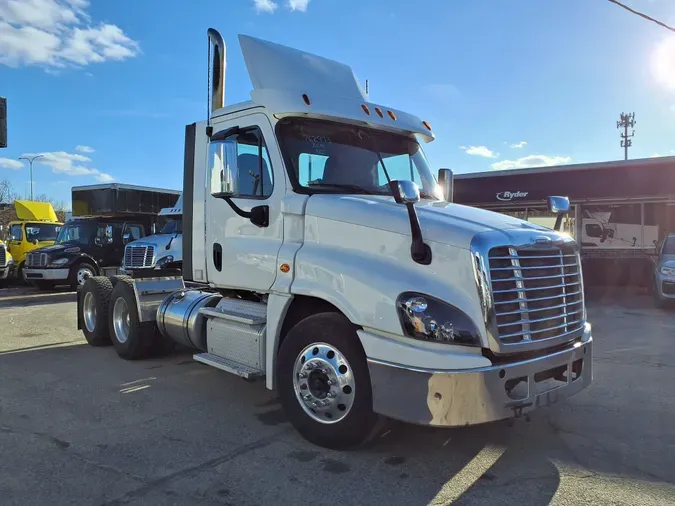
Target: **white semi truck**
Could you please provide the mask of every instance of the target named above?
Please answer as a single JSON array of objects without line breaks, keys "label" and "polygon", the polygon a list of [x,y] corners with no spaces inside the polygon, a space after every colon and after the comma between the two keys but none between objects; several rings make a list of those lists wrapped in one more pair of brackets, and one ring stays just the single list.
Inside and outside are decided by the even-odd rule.
[{"label": "white semi truck", "polygon": [[125,246],[122,270],[131,274],[134,270],[165,268],[180,268],[182,264],[182,194],[172,208],[163,208],[159,213],[161,227],[160,232],[129,243]]},{"label": "white semi truck", "polygon": [[91,277],[78,292],[78,325],[91,345],[113,344],[121,358],[136,359],[156,353],[175,342],[194,348],[197,361],[249,379],[263,378],[267,388],[277,390],[290,422],[310,442],[332,448],[352,447],[369,440],[386,417],[416,424],[444,427],[478,424],[517,416],[581,391],[592,381],[592,337],[586,314],[578,247],[570,236],[498,213],[452,204],[452,173],[442,168],[437,179],[430,170],[419,142],[434,140],[430,125],[416,116],[369,101],[348,66],[301,51],[246,36],[238,38],[252,83],[251,101],[224,107],[225,45],[218,31],[209,29],[211,89],[208,120],[186,126],[183,199],[183,271],[167,269],[138,271],[131,276]]}]

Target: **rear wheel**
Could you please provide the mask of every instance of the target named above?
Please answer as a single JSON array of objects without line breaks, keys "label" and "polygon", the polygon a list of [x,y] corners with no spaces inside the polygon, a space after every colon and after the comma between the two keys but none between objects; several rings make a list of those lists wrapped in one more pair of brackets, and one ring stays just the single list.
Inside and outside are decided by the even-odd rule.
[{"label": "rear wheel", "polygon": [[111,300],[111,307],[109,319],[109,330],[112,342],[119,356],[128,360],[135,360],[147,357],[154,351],[157,331],[155,322],[140,322],[133,285],[131,279],[118,278],[115,286],[112,291]]},{"label": "rear wheel", "polygon": [[369,373],[364,352],[353,326],[343,315],[335,313],[321,313],[302,320],[291,329],[282,343],[278,357],[277,378],[281,401],[292,424],[304,438],[317,445],[335,449],[347,449],[365,443],[376,433],[381,418],[372,411],[372,394]]},{"label": "rear wheel", "polygon": [[82,313],[80,316],[82,324],[83,332],[88,343],[93,346],[101,346],[110,345],[111,343],[108,325],[108,318],[110,298],[113,289],[109,279],[105,277],[92,277],[87,280],[83,286],[81,295],[82,299],[81,308]]},{"label": "rear wheel", "polygon": [[96,276],[96,270],[94,266],[87,262],[82,262],[70,268],[69,283],[73,290],[77,289],[79,286],[83,286],[87,279]]}]

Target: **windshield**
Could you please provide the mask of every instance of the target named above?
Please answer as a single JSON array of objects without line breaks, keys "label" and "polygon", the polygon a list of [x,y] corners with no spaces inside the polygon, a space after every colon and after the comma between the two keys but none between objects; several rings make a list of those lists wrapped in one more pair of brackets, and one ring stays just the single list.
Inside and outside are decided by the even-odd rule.
[{"label": "windshield", "polygon": [[165,234],[182,233],[182,218],[172,218],[168,219],[162,228],[159,234]]},{"label": "windshield", "polygon": [[61,229],[56,240],[56,244],[71,243],[83,245],[88,245],[91,241],[93,237],[95,229],[95,224],[86,222],[71,222],[64,225]]},{"label": "windshield", "polygon": [[279,122],[277,129],[287,163],[295,181],[302,193],[358,193],[392,195],[388,185],[388,180],[411,180],[418,185],[422,198],[439,199],[439,189],[420,146],[414,138],[402,135],[328,121],[303,118],[289,118]]},{"label": "windshield", "polygon": [[662,250],[662,254],[675,254],[675,236],[668,236],[665,242]]},{"label": "windshield", "polygon": [[27,239],[28,241],[32,241],[36,240],[41,241],[54,241],[62,227],[62,225],[39,223],[27,223],[25,227]]}]

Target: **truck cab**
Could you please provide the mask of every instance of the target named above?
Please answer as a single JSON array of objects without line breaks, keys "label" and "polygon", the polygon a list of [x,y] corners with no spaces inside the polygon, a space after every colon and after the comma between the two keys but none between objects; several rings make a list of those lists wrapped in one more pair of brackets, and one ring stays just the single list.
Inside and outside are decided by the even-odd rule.
[{"label": "truck cab", "polygon": [[[133,272],[133,277],[89,278],[78,294],[78,325],[91,345],[112,344],[120,357],[133,361],[161,351],[169,341],[192,347],[199,362],[248,379],[263,379],[267,388],[276,390],[291,424],[310,442],[332,448],[350,448],[372,439],[384,417],[436,427],[465,426],[516,417],[586,389],[592,378],[592,335],[585,311],[579,251],[571,236],[501,214],[452,203],[452,179],[448,169],[433,173],[423,151],[423,144],[435,140],[431,125],[415,115],[370,101],[347,65],[246,35],[238,38],[253,87],[249,102],[224,106],[225,44],[217,30],[207,31],[212,46],[210,115],[207,121],[187,125],[184,164],[182,273],[169,269]],[[569,201],[559,198],[555,206],[561,213],[569,210]]]},{"label": "truck cab", "polygon": [[16,277],[20,278],[28,253],[34,250],[53,244],[63,224],[59,222],[56,214],[51,204],[47,202],[38,202],[22,200],[18,200],[14,202],[17,220],[8,223],[6,249],[13,259],[12,268],[8,270],[7,276],[11,278]]},{"label": "truck cab", "polygon": [[13,267],[14,262],[12,256],[8,251],[6,245],[2,239],[0,239],[0,287],[4,284],[5,280],[9,277],[10,271]]},{"label": "truck cab", "polygon": [[181,268],[182,264],[182,195],[173,207],[162,209],[159,214],[159,233],[128,243],[125,247],[123,269],[126,273],[142,269],[171,268]]}]

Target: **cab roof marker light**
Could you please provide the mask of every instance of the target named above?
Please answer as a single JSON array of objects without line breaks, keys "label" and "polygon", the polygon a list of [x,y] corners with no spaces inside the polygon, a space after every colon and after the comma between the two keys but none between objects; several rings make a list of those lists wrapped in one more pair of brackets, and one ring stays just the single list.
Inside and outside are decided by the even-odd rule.
[{"label": "cab roof marker light", "polygon": [[307,106],[309,106],[311,103],[309,98],[307,94],[302,94],[303,101],[304,101]]},{"label": "cab roof marker light", "polygon": [[384,116],[381,109],[379,107],[375,107],[375,111],[380,118],[383,118]]},{"label": "cab roof marker light", "polygon": [[361,107],[364,112],[369,116],[370,115],[370,111],[366,104],[362,104]]},{"label": "cab roof marker light", "polygon": [[398,120],[394,112],[390,110],[387,111],[390,118],[394,121]]},{"label": "cab roof marker light", "polygon": [[430,123],[426,121],[422,121],[423,126],[428,130],[431,131],[432,129]]}]

